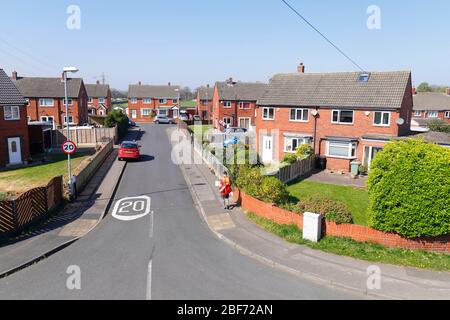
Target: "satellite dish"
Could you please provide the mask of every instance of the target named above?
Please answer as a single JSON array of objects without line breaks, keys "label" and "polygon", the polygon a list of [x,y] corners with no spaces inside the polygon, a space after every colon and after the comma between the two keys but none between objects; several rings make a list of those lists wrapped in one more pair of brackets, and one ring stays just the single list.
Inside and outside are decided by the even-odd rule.
[{"label": "satellite dish", "polygon": [[315,117],[319,114],[317,110],[313,110],[312,113],[313,116]]},{"label": "satellite dish", "polygon": [[403,118],[399,118],[399,120],[398,118],[396,122],[397,124],[397,125],[401,126],[405,124],[405,120]]},{"label": "satellite dish", "polygon": [[367,117],[370,116],[370,112],[368,111],[365,113]]}]

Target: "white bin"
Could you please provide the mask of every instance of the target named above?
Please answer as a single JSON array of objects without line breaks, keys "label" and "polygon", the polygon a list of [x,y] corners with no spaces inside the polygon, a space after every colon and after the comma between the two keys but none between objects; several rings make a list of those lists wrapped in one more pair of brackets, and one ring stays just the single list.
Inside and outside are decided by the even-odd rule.
[{"label": "white bin", "polygon": [[321,240],[322,234],[322,219],[323,219],[322,215],[308,212],[306,212],[303,216],[303,239],[308,240],[314,242],[318,242]]}]

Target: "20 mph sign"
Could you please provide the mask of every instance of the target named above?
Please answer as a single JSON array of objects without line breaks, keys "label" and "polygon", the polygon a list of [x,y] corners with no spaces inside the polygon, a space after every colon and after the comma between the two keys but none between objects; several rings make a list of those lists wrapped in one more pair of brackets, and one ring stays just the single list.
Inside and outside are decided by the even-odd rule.
[{"label": "20 mph sign", "polygon": [[77,148],[74,142],[70,141],[68,141],[64,143],[62,147],[64,153],[68,155],[74,154],[77,150]]}]

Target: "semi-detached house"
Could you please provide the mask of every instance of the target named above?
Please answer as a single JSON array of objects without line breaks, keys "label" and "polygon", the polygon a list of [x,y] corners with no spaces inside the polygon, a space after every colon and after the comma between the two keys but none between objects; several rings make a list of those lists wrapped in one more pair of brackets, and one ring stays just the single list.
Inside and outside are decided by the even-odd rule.
[{"label": "semi-detached house", "polygon": [[210,87],[210,85],[209,85],[202,87],[198,88],[197,95],[197,115],[199,115],[202,119],[203,120],[212,120],[213,116],[213,104],[214,88]]},{"label": "semi-detached house", "polygon": [[433,92],[428,93],[416,92],[415,88],[413,91],[414,111],[412,125],[413,130],[421,131],[426,130],[429,123],[434,120],[441,120],[446,122],[450,124],[450,88],[447,88],[445,93],[441,93]]},{"label": "semi-detached house", "polygon": [[87,92],[82,78],[68,78],[67,83],[69,111],[69,116],[66,120],[65,99],[65,90],[63,78],[23,77],[18,77],[17,72],[13,72],[12,79],[22,95],[28,100],[27,111],[29,121],[48,122],[60,127],[65,126],[67,119],[70,125],[82,125],[88,122],[88,97]]},{"label": "semi-detached house", "polygon": [[263,162],[268,163],[282,160],[286,154],[294,153],[301,144],[311,144],[317,155],[326,158],[328,170],[349,172],[353,161],[357,160],[369,168],[372,160],[389,140],[409,135],[413,108],[411,72],[407,71],[391,72],[375,72],[361,73],[355,72],[333,73],[304,73],[304,68],[299,68],[299,73],[275,75],[270,82],[267,92],[258,102],[256,126],[257,126],[258,150]]},{"label": "semi-detached house", "polygon": [[179,113],[180,106],[179,108],[180,87],[169,85],[165,86],[145,85],[138,83],[139,84],[129,86],[128,97],[128,115],[133,121],[142,123],[149,122],[153,122],[153,116],[156,115],[167,116],[177,118]]},{"label": "semi-detached house", "polygon": [[29,159],[29,137],[27,121],[27,111],[26,106],[27,102],[14,84],[4,71],[3,69],[0,69],[0,167],[21,164]]},{"label": "semi-detached house", "polygon": [[89,115],[98,116],[106,116],[111,110],[112,101],[111,100],[111,93],[110,86],[106,84],[101,84],[98,80],[96,84],[85,84],[88,96],[88,111]]}]

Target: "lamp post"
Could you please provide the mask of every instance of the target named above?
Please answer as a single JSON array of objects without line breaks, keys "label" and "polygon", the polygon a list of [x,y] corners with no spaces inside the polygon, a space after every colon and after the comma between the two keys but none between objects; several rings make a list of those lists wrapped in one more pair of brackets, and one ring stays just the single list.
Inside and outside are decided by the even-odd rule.
[{"label": "lamp post", "polygon": [[[71,141],[70,131],[69,110],[68,98],[67,79],[67,74],[70,73],[74,73],[78,72],[78,69],[74,67],[65,67],[67,68],[63,68],[64,81],[65,97],[65,106],[66,112],[65,119],[67,130],[67,141]],[[71,162],[71,156],[72,155],[68,154],[68,178],[69,192],[71,198],[72,196],[72,183]]]}]

